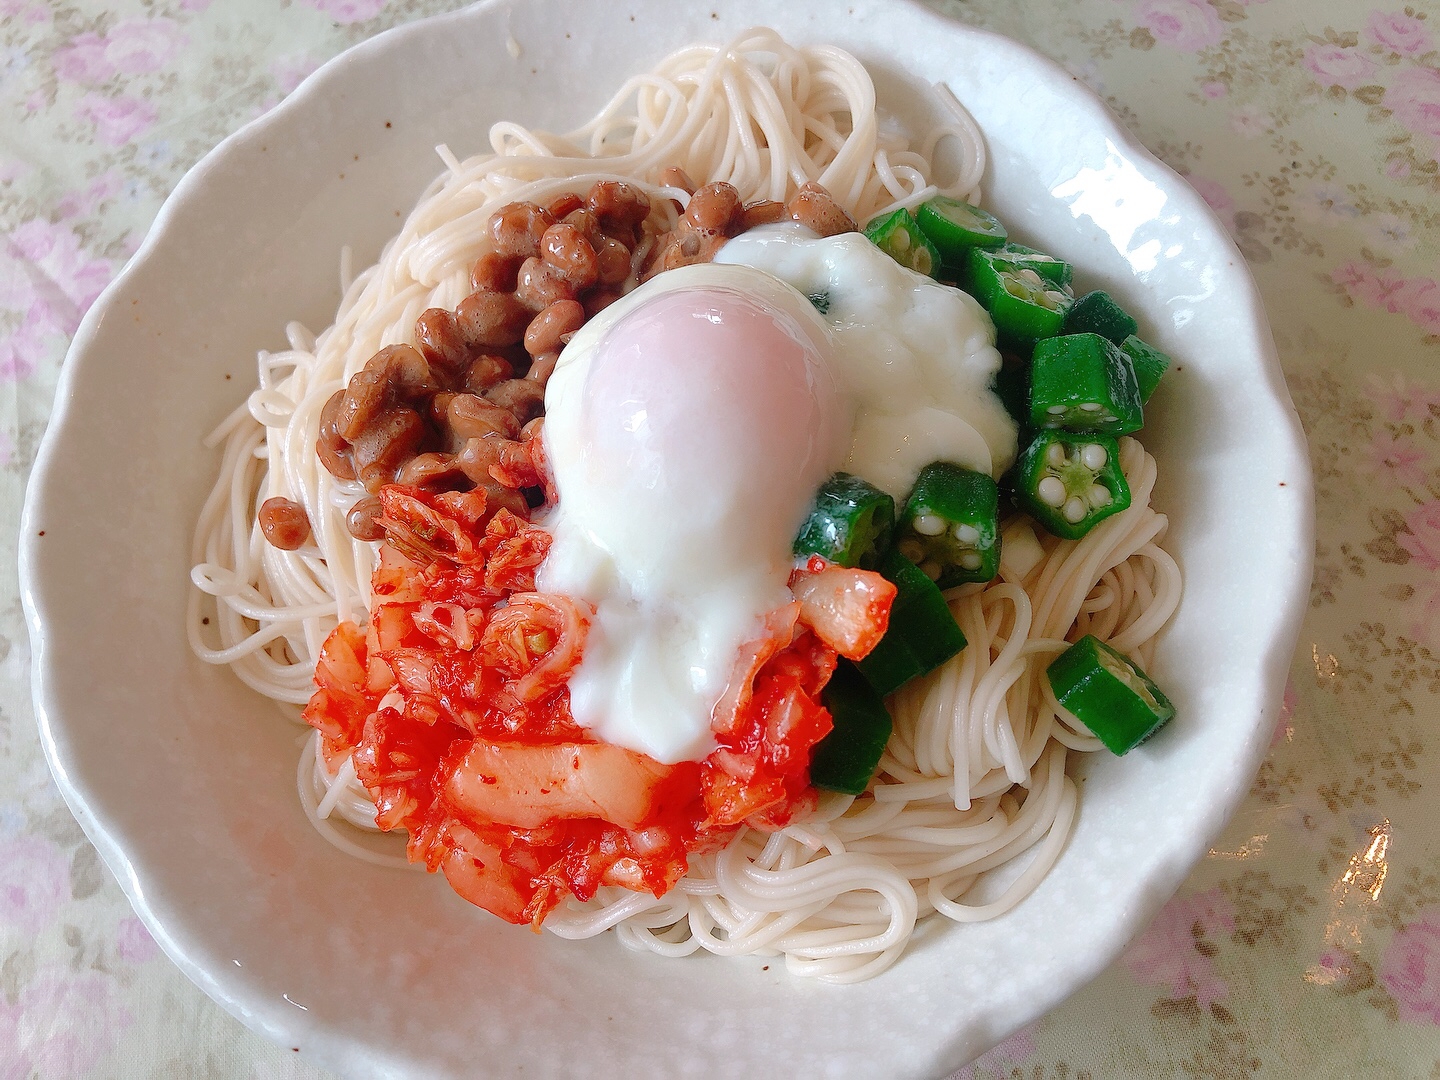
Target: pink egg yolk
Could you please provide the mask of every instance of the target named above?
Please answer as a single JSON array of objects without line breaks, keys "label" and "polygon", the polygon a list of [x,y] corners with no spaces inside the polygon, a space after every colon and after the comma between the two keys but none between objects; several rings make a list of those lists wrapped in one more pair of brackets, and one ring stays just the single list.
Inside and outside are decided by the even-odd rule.
[{"label": "pink egg yolk", "polygon": [[686,575],[686,558],[732,567],[743,561],[784,559],[817,488],[843,457],[849,429],[829,363],[830,346],[824,326],[797,293],[793,310],[736,289],[708,286],[665,291],[625,315],[596,345],[585,382],[579,434],[591,491],[607,491],[620,502],[616,536],[600,539],[614,554],[626,551]]}]

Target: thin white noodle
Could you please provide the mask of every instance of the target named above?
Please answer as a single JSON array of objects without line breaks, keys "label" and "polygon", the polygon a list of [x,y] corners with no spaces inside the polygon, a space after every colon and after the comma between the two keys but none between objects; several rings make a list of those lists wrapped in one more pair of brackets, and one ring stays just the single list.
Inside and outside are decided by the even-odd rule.
[{"label": "thin white noodle", "polygon": [[[328,790],[316,808],[316,817],[328,818],[338,802],[345,793],[347,785],[356,780],[357,776],[351,755],[347,756],[342,766],[332,779],[327,778]],[[317,754],[317,767],[321,760]]]},{"label": "thin white noodle", "polygon": [[[855,57],[831,47],[793,48],[768,29],[753,29],[723,48],[694,45],[626,83],[592,121],[564,136],[498,123],[489,132],[493,152],[459,160],[443,145],[436,150],[445,166],[375,265],[354,276],[347,249],[340,264],[343,299],[333,324],[317,336],[296,322],[286,328],[289,350],[259,358],[259,388],[218,426],[206,445],[223,447],[220,473],[196,524],[187,634],[194,651],[278,702],[305,703],[320,644],[340,620],[365,617],[377,548],[349,537],[343,516],[365,491],[329,476],[314,452],[321,406],[383,345],[414,341],[414,319],[429,306],[453,307],[469,292],[469,267],[483,250],[490,213],[506,202],[585,190],[598,179],[622,178],[684,204],[685,193],[657,186],[665,166],[678,165],[697,180],[729,180],[745,199],[784,199],[806,180],[819,180],[860,220],[940,194],[977,201],[986,158],[979,130],[946,86],[935,87],[948,116],[915,151],[876,113],[873,84]],[[1064,772],[1069,749],[1094,750],[1101,744],[1057,707],[1042,671],[1082,620],[1125,651],[1149,659],[1154,637],[1179,603],[1180,570],[1158,544],[1167,523],[1148,506],[1155,465],[1134,440],[1125,440],[1121,463],[1134,491],[1133,505],[1075,542],[1053,542],[1023,579],[955,590],[947,598],[972,644],[950,663],[891,698],[896,729],[871,790],[859,798],[826,796],[815,815],[772,836],[747,829],[720,853],[692,856],[690,872],[664,897],[604,887],[591,902],[562,904],[543,924],[557,936],[583,939],[613,928],[624,945],[672,957],[694,953],[783,955],[789,972],[848,983],[875,975],[898,959],[918,919],[935,912],[960,922],[994,917],[1021,902],[1060,856],[1076,815],[1077,789]],[[317,830],[340,849],[382,866],[411,865],[362,846],[343,830],[375,831],[374,808],[348,759],[332,776],[314,734],[306,740],[296,776],[302,805]],[[259,503],[275,495],[299,501],[312,524],[312,542],[284,553],[265,544],[255,523]],[[988,870],[1031,852],[1031,862],[998,898],[969,902]],[[930,165],[942,140],[954,145],[957,176],[948,186],[934,176]]]},{"label": "thin white noodle", "polygon": [[[383,867],[411,870],[423,870],[423,866],[410,863],[402,856],[374,851],[356,842],[319,813],[321,798],[317,791],[317,777],[325,777],[326,773],[317,755],[318,738],[306,738],[297,766],[297,787],[301,804],[313,826],[337,848],[364,861]],[[326,791],[326,780],[319,780],[319,791]],[[370,830],[374,831],[372,806]]]},{"label": "thin white noodle", "polygon": [[[959,923],[997,917],[1024,900],[1059,858],[1075,821],[1079,793],[1064,771],[1070,742],[1088,751],[1101,748],[1092,735],[1058,740],[1056,707],[1043,673],[1084,605],[1131,607],[1118,582],[1147,580],[1154,565],[1154,596],[1121,631],[1130,651],[1150,642],[1179,602],[1180,577],[1172,559],[1152,543],[1135,544],[1136,538],[1162,534],[1166,520],[1147,504],[1154,477],[1154,462],[1133,439],[1122,441],[1122,464],[1135,489],[1132,506],[1076,543],[1054,543],[1023,586],[999,581],[951,600],[962,625],[994,626],[998,633],[977,633],[964,653],[891,699],[897,727],[872,792],[769,838],[747,832],[718,856],[697,857],[680,888],[660,900],[621,890],[605,890],[587,906],[574,903],[550,916],[545,925],[564,936],[586,936],[591,928],[617,926],[624,944],[668,955],[685,955],[699,948],[722,954],[781,952],[791,972],[843,983],[869,977],[893,963],[916,919],[934,911]],[[979,748],[968,768],[970,802],[957,808],[962,777],[951,760],[927,760],[914,771],[916,747],[973,744]],[[998,897],[977,903],[962,902],[987,871],[1029,852],[1032,860]],[[1049,626],[1065,621],[1055,639],[1036,639],[1029,613],[1064,589],[1071,598],[1063,611],[1050,600]],[[996,745],[1019,755],[1029,786],[1013,783]],[[967,666],[972,670],[967,692],[955,694],[955,682]],[[1122,565],[1129,576],[1111,575],[1102,592],[1093,586]],[[1088,588],[1076,586],[1076,572],[1091,574]],[[985,727],[1004,738],[987,744]],[[975,621],[986,611],[995,613],[989,623]]]}]

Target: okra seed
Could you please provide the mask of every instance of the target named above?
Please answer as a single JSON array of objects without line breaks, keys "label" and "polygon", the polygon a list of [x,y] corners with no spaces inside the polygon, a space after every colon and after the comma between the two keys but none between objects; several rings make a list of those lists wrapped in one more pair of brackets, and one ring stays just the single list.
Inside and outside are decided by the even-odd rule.
[{"label": "okra seed", "polygon": [[978,543],[980,536],[979,530],[970,524],[961,523],[956,525],[953,531],[954,538],[962,544],[972,546]]},{"label": "okra seed", "polygon": [[1045,293],[1045,298],[1050,301],[1051,305],[1058,305],[1066,301],[1068,298],[1063,292],[1052,290]]},{"label": "okra seed", "polygon": [[1059,443],[1052,443],[1048,448],[1046,454],[1047,464],[1051,467],[1057,469],[1061,468],[1065,465],[1066,459],[1065,447]]},{"label": "okra seed", "polygon": [[920,248],[915,251],[912,261],[912,269],[928,276],[933,268],[932,260],[929,252],[925,248]]},{"label": "okra seed", "polygon": [[915,531],[925,536],[937,536],[946,531],[947,525],[946,521],[937,515],[931,514],[920,514],[914,518],[912,524]]},{"label": "okra seed", "polygon": [[1051,415],[1063,415],[1067,410],[1065,406],[1061,405],[1052,405],[1047,408],[1047,412]]},{"label": "okra seed", "polygon": [[891,242],[893,249],[897,252],[903,252],[908,250],[911,245],[911,240],[909,235],[903,230],[898,230],[895,234]]},{"label": "okra seed", "polygon": [[917,541],[912,538],[899,542],[898,549],[901,554],[912,562],[919,563],[924,559],[925,554],[923,546]]},{"label": "okra seed", "polygon": [[959,561],[962,568],[970,571],[974,571],[980,568],[982,561],[981,556],[975,552],[967,552],[961,556]]},{"label": "okra seed", "polygon": [[930,580],[934,581],[938,579],[941,572],[941,568],[937,562],[933,560],[927,560],[919,566],[921,570]]},{"label": "okra seed", "polygon": [[1079,496],[1072,496],[1064,504],[1063,513],[1067,521],[1073,524],[1078,524],[1086,515],[1088,511],[1084,501]]},{"label": "okra seed", "polygon": [[1092,507],[1099,508],[1110,505],[1113,500],[1110,491],[1102,485],[1096,484],[1090,487],[1087,493],[1087,499]]},{"label": "okra seed", "polygon": [[1018,276],[1032,285],[1037,286],[1042,285],[1042,280],[1038,274],[1033,269],[1027,268],[1020,270]]},{"label": "okra seed", "polygon": [[1067,495],[1065,485],[1057,476],[1047,476],[1039,481],[1036,491],[1041,501],[1052,507],[1059,507],[1065,504]]},{"label": "okra seed", "polygon": [[1106,449],[1098,444],[1088,444],[1081,450],[1081,459],[1086,468],[1097,471],[1105,467],[1108,457]]},{"label": "okra seed", "polygon": [[1085,402],[1080,404],[1080,408],[1084,411],[1089,412],[1098,412],[1103,406],[1097,402]]}]

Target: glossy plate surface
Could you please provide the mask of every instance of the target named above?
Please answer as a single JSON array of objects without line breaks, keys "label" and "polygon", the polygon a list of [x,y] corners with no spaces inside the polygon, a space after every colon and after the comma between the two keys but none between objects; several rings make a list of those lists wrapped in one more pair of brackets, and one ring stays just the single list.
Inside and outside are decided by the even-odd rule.
[{"label": "glossy plate surface", "polygon": [[[350,1076],[563,1075],[570,1077],[940,1077],[1047,1009],[1102,969],[1176,887],[1243,796],[1274,723],[1309,579],[1313,501],[1302,439],[1251,279],[1222,227],[1188,185],[1142,150],[1070,75],[1024,48],[896,0],[837,4],[748,0],[717,4],[494,2],[383,34],[329,63],[277,109],[224,142],[179,184],[138,255],[89,313],[75,338],[27,498],[21,582],[34,645],[36,703],[47,755],[67,800],[163,948],[203,989],[252,1028]],[[576,944],[518,931],[464,904],[439,881],[356,862],[313,833],[295,799],[295,730],[230,674],[195,660],[183,635],[191,525],[217,465],[199,441],[253,383],[255,350],[281,347],[287,319],[322,328],[338,303],[337,252],[349,243],[360,266],[373,259],[439,165],[431,148],[442,140],[461,156],[483,149],[488,123],[503,117],[562,131],[589,117],[622,79],[689,41],[718,41],[765,22],[796,42],[838,43],[867,62],[885,108],[913,127],[938,114],[927,85],[943,79],[980,122],[990,149],[985,201],[1019,237],[1078,264],[1084,286],[1110,289],[1179,362],[1147,412],[1146,442],[1161,464],[1157,504],[1173,517],[1169,545],[1187,573],[1187,594],[1154,665],[1181,714],[1163,735],[1125,758],[1087,764],[1078,829],[1055,871],[1016,912],[986,925],[923,924],[899,965],[859,987],[793,981],[778,961],[701,958],[677,962],[629,953],[609,938]]]}]

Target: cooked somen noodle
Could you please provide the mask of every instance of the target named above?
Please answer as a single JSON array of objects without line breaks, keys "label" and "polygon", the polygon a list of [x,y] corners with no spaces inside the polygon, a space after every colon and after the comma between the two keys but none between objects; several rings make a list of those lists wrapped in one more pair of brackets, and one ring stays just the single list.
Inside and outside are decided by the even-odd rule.
[{"label": "cooked somen noodle", "polygon": [[[979,132],[943,86],[944,120],[914,149],[876,111],[873,85],[859,61],[835,47],[793,48],[768,30],[752,30],[725,48],[691,46],[626,83],[598,117],[573,133],[558,137],[502,122],[490,130],[491,152],[459,161],[441,146],[447,170],[432,184],[377,264],[346,283],[335,323],[316,337],[294,322],[287,328],[290,350],[259,356],[259,388],[209,438],[224,448],[220,476],[201,514],[194,541],[189,639],[203,660],[226,665],[298,721],[322,642],[341,620],[364,621],[378,546],[351,537],[344,516],[366,489],[328,474],[315,453],[320,409],[384,345],[414,342],[415,319],[429,307],[452,308],[470,292],[469,268],[483,249],[490,215],[505,202],[546,200],[604,179],[624,179],[684,205],[688,193],[656,184],[665,168],[677,165],[701,182],[728,180],[744,200],[787,199],[805,180],[819,181],[859,221],[942,194],[977,200],[984,160]],[[692,855],[689,873],[663,898],[606,886],[587,904],[570,899],[547,917],[543,927],[565,938],[588,937],[613,928],[626,944],[673,957],[703,949],[722,954],[783,954],[792,973],[845,982],[868,978],[895,962],[919,918],[935,911],[962,923],[995,917],[1024,899],[1059,856],[1076,815],[1077,790],[1065,771],[1068,754],[1102,745],[1058,710],[1042,673],[1067,640],[1091,632],[1148,665],[1155,636],[1179,602],[1179,569],[1159,545],[1167,520],[1149,507],[1156,465],[1136,441],[1124,439],[1121,463],[1134,503],[1075,542],[1036,537],[1023,517],[1010,522],[1000,577],[946,594],[970,647],[891,699],[896,727],[873,788],[858,798],[824,795],[816,814],[773,835],[746,829],[720,853]],[[318,735],[307,742],[300,765],[301,799],[318,828],[337,844],[373,861],[407,865],[399,856],[376,854],[333,818],[374,831],[374,809],[349,760],[333,776],[316,750]],[[263,542],[257,507],[275,495],[300,503],[312,527],[312,541],[287,552]],[[981,875],[1028,852],[1031,860],[1000,890],[978,902],[972,889]],[[939,153],[952,163],[953,178],[941,184],[931,164]]]}]

